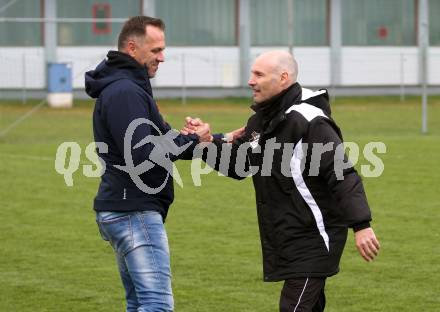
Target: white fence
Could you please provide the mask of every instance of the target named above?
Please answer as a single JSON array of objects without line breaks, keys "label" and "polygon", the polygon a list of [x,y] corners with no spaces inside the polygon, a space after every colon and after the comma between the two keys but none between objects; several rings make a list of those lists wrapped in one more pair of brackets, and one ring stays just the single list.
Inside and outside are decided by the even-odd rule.
[{"label": "white fence", "polygon": [[[240,78],[239,47],[170,47],[166,49],[165,63],[161,64],[157,76],[151,81],[155,87],[217,87],[222,88],[239,87]],[[410,86],[419,84],[418,57],[418,47],[343,47],[341,51],[341,82],[340,86]],[[46,85],[46,79],[43,47],[24,47],[16,48],[2,47],[0,51],[0,89],[15,89],[19,90],[44,89]],[[299,80],[303,85],[327,87],[331,86],[331,64],[330,51],[329,47],[312,48],[303,47],[293,49],[299,64]],[[57,52],[58,61],[72,64],[73,85],[75,89],[84,89],[84,73],[93,68],[101,61],[112,47],[58,47]],[[440,48],[430,48],[428,57],[429,61],[428,84],[433,85],[440,85]],[[251,48],[251,62],[261,52],[273,49],[285,49],[285,47],[266,47],[264,48]]]}]

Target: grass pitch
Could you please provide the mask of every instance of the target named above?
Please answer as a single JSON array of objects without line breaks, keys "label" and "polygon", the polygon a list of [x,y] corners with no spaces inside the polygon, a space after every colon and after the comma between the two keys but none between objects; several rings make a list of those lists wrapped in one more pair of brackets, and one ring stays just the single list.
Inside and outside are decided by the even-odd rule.
[{"label": "grass pitch", "polygon": [[[89,164],[83,149],[93,140],[91,123],[92,101],[76,102],[71,110],[42,108],[0,138],[0,311],[124,311],[123,292],[111,248],[99,238],[91,205],[100,179],[83,177],[82,164]],[[370,141],[383,141],[387,147],[387,153],[380,156],[386,168],[379,178],[364,178],[368,199],[373,212],[373,226],[383,248],[375,262],[367,263],[357,254],[351,233],[341,263],[341,272],[327,281],[327,312],[378,311],[440,311],[440,230],[440,182],[440,97],[431,97],[429,103],[429,135],[420,134],[420,98],[411,97],[402,103],[394,97],[366,97],[362,98],[338,98],[332,103],[333,115],[343,131],[345,140],[356,142],[362,147]],[[166,223],[172,255],[172,267],[176,312],[220,311],[231,312],[277,311],[280,283],[263,283],[260,247],[251,179],[236,181],[212,173],[202,177],[202,187],[194,187],[187,161],[179,161],[178,167],[183,180],[183,189],[176,185],[176,197]],[[186,115],[198,116],[210,122],[214,131],[219,132],[237,128],[244,124],[251,113],[246,99],[224,99],[220,100],[190,100],[187,105],[181,105],[179,101],[159,100],[161,112],[175,128],[180,128]],[[73,175],[74,187],[67,187],[62,176],[55,172],[54,161],[57,148],[64,141],[77,141],[82,149],[80,169]],[[0,105],[0,132],[36,105],[37,101],[25,105],[2,101]],[[357,166],[368,163],[361,157]]]}]

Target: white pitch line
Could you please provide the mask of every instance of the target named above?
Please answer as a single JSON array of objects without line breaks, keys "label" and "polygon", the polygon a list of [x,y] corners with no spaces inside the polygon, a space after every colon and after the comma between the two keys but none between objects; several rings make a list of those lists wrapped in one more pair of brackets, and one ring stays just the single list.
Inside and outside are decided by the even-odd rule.
[{"label": "white pitch line", "polygon": [[[42,107],[47,101],[48,100],[44,99],[29,111],[20,117],[7,127],[1,131],[0,132],[0,137],[4,137],[9,131],[19,124],[24,120],[35,113],[38,109]],[[78,77],[84,74],[84,72],[91,64],[92,66],[92,62],[90,62],[87,66],[82,69],[79,73],[72,78],[72,81]],[[100,59],[102,59],[102,56],[100,56]],[[93,60],[93,63],[95,63],[95,60]]]},{"label": "white pitch line", "polygon": [[[10,154],[8,154],[0,153],[0,158],[3,157],[18,159],[28,160],[45,161],[49,161],[53,162],[55,161],[55,157],[34,156],[30,155]],[[80,165],[90,165],[94,163],[88,162],[90,163],[84,162],[80,162]]]},{"label": "white pitch line", "polygon": [[11,154],[6,154],[0,153],[0,157],[5,157],[19,159],[35,160],[48,161],[53,161],[56,159],[54,158],[39,156],[23,155]]},{"label": "white pitch line", "polygon": [[24,120],[35,113],[40,108],[46,103],[46,100],[43,100],[35,106],[29,111],[28,112],[21,116],[11,124],[10,125],[0,132],[0,137],[2,137],[6,135],[9,131],[19,124]]}]

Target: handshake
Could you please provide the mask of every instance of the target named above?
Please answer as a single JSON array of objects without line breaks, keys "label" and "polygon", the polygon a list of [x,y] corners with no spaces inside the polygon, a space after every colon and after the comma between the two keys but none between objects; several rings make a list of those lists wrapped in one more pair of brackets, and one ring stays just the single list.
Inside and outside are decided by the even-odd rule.
[{"label": "handshake", "polygon": [[[213,138],[210,127],[209,123],[205,123],[199,118],[186,117],[184,127],[180,131],[181,134],[186,135],[191,134],[195,134],[199,136],[199,142],[212,142]],[[223,140],[229,143],[233,142],[237,138],[243,135],[245,128],[243,127],[232,131],[225,134]]]}]

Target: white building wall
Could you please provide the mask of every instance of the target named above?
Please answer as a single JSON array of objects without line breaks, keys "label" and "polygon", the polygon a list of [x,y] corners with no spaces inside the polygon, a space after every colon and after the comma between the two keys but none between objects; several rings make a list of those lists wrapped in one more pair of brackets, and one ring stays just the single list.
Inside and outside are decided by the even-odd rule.
[{"label": "white building wall", "polygon": [[46,84],[45,77],[44,47],[2,47],[0,50],[0,89],[12,89],[16,88],[35,89],[44,89]]},{"label": "white building wall", "polygon": [[429,49],[428,66],[428,83],[431,84],[436,85],[440,85],[440,47],[433,47]]},{"label": "white building wall", "polygon": [[[166,61],[161,65],[156,78],[151,81],[155,87],[182,87],[183,83],[186,87],[239,87],[239,47],[167,47],[165,55]],[[341,54],[342,65],[341,80],[342,86],[397,86],[401,84],[410,85],[418,85],[418,47],[342,47]],[[0,48],[0,89],[44,89],[46,84],[43,47]],[[319,86],[326,87],[330,86],[330,47],[298,47],[293,50],[299,64],[299,81],[306,86]],[[58,47],[57,52],[58,61],[72,63],[73,88],[80,89],[84,87],[84,73],[93,68],[101,61],[112,47]],[[429,85],[440,85],[440,51],[440,47],[430,47],[429,52]],[[251,52],[251,62],[259,54],[265,51],[275,49],[287,49],[283,47],[252,47]]]},{"label": "white building wall", "polygon": [[358,86],[381,85],[399,85],[401,84],[414,85],[418,83],[418,47],[343,47],[341,58],[342,62],[341,83],[345,86]]},{"label": "white building wall", "polygon": [[236,47],[170,47],[165,50],[165,62],[159,66],[160,68],[156,75],[156,78],[152,80],[153,85],[157,87],[180,87],[183,85],[190,87],[194,86],[201,87],[235,87],[239,85],[239,49]]},{"label": "white building wall", "polygon": [[[294,48],[293,52],[298,63],[299,71],[298,80],[302,85],[309,86],[324,86],[322,87],[330,86],[330,47],[319,47],[315,48],[309,47],[300,47]],[[286,47],[260,47],[251,49],[251,56],[252,62],[259,54],[276,49],[287,50]]]}]

